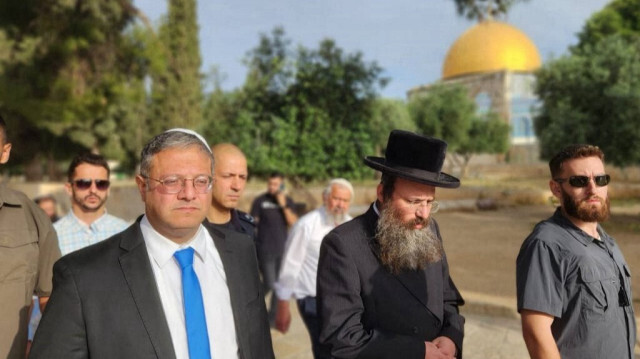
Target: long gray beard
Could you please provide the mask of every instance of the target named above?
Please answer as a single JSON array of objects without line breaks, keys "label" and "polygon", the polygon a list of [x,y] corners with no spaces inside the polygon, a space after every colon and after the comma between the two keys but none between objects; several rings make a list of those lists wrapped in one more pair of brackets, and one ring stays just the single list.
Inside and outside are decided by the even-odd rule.
[{"label": "long gray beard", "polygon": [[[385,206],[380,213],[380,217],[377,226],[376,238],[380,247],[380,257],[383,265],[394,274],[398,274],[406,270],[422,270],[429,264],[441,261],[443,254],[443,249],[442,244],[430,226],[430,218],[425,220],[417,218],[409,223],[403,223],[398,212],[389,206]],[[422,229],[414,229],[413,226],[418,223],[424,224]]]}]

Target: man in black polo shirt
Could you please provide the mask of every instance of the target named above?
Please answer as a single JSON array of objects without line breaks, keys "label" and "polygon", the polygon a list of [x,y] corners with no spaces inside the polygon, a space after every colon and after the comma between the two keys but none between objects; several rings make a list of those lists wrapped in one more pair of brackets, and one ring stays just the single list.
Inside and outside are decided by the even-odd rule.
[{"label": "man in black polo shirt", "polygon": [[[269,176],[267,192],[257,197],[254,201],[250,212],[257,222],[258,230],[256,244],[259,264],[263,279],[265,294],[272,290],[279,274],[279,270],[284,251],[288,227],[293,225],[297,221],[297,216],[293,210],[293,200],[284,194],[284,175],[276,171]],[[275,314],[277,306],[277,296],[272,295],[269,311],[269,320],[272,327],[275,322]]]},{"label": "man in black polo shirt", "polygon": [[523,334],[527,347],[532,358],[567,358],[592,359],[600,358],[633,359],[636,331],[630,283],[630,271],[616,242],[598,224],[609,217],[609,200],[607,192],[610,176],[604,172],[604,155],[598,147],[589,145],[573,145],[565,148],[550,161],[551,179],[549,185],[552,193],[561,203],[552,217],[538,224],[523,244],[517,259],[517,291],[518,309],[521,315]]}]

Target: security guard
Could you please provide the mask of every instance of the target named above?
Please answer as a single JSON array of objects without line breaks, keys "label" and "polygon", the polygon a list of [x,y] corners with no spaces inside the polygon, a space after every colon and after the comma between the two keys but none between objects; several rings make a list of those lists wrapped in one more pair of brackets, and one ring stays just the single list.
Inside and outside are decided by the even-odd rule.
[{"label": "security guard", "polygon": [[212,205],[209,211],[207,218],[215,227],[230,229],[250,236],[255,239],[255,219],[247,213],[237,210],[238,203],[242,195],[247,182],[248,174],[246,157],[238,147],[229,143],[223,143],[212,146],[212,150],[214,157],[214,178],[212,190]]}]

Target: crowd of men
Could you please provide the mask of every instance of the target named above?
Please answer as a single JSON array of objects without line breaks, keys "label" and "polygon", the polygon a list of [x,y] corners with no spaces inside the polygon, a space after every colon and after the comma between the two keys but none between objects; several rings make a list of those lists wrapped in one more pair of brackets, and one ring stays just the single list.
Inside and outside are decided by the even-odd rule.
[{"label": "crowd of men", "polygon": [[[70,164],[65,185],[72,209],[58,219],[55,196],[42,196],[34,201],[0,183],[0,346],[0,358],[100,358],[274,358],[270,327],[286,333],[291,321],[290,301],[294,298],[310,337],[314,358],[463,358],[464,319],[458,308],[465,303],[451,276],[438,224],[431,215],[437,211],[436,188],[459,188],[459,179],[442,171],[448,144],[439,139],[399,130],[391,131],[384,157],[365,157],[364,164],[382,173],[375,200],[365,213],[352,218],[348,211],[356,193],[348,179],[332,178],[322,193],[322,205],[299,218],[294,201],[284,193],[284,174],[275,171],[268,179],[267,191],[254,200],[249,214],[237,209],[249,176],[246,156],[238,147],[227,143],[210,146],[202,136],[188,129],[172,129],[154,136],[142,149],[140,168],[135,180],[145,211],[131,224],[106,212],[110,186],[110,167],[102,155],[80,154]],[[572,145],[561,150],[550,162],[550,189],[560,204],[553,216],[537,225],[524,242],[517,258],[517,300],[525,343],[532,358],[633,358],[636,331],[630,283],[630,271],[616,242],[599,224],[608,218],[610,203],[607,190],[611,177],[605,172],[603,152],[594,145]],[[34,296],[43,314],[30,346],[27,328]],[[11,145],[4,120],[0,117],[0,164],[9,161]],[[272,300],[268,309],[264,298],[270,291]]]}]

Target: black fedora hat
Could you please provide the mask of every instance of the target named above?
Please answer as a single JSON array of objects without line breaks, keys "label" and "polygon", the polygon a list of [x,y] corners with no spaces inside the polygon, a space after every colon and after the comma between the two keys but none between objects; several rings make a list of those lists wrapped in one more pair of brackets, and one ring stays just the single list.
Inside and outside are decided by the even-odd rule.
[{"label": "black fedora hat", "polygon": [[389,136],[385,154],[386,158],[369,156],[365,157],[364,161],[368,166],[385,173],[412,181],[439,187],[456,188],[460,186],[459,179],[441,171],[444,162],[447,145],[445,141],[435,138],[416,134],[411,132],[399,130],[393,130]]}]

